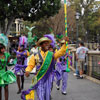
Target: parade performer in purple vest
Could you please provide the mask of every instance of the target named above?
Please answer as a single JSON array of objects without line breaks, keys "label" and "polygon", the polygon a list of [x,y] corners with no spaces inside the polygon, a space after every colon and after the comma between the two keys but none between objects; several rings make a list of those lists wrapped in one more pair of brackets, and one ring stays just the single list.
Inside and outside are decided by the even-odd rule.
[{"label": "parade performer in purple vest", "polygon": [[[14,51],[16,52],[17,62],[17,63],[14,68],[14,73],[16,74],[17,80],[18,90],[17,94],[21,93],[21,91],[24,87],[24,75],[25,69],[27,66],[27,58],[29,55],[29,53],[26,49],[25,51],[26,45],[27,43],[26,38],[27,37],[24,36],[20,37],[19,45],[18,50],[19,51]],[[21,78],[21,82],[20,81],[20,77]],[[20,84],[22,82],[21,87]]]},{"label": "parade performer in purple vest", "polygon": [[[62,94],[66,95],[67,93],[66,94],[67,87],[68,73],[67,71],[66,73],[66,65],[67,67],[66,63],[67,65],[66,59],[66,55],[65,55],[61,57],[60,57],[57,62],[56,66],[56,70],[61,74],[61,80],[57,80],[56,87],[58,91],[60,87],[60,82],[62,79],[62,86],[61,90]],[[65,42],[63,39],[61,42],[61,44],[62,46]]]},{"label": "parade performer in purple vest", "polygon": [[[46,37],[42,37],[44,38],[39,39],[38,43],[36,44],[41,47],[41,49],[36,56],[32,55],[28,64],[28,67],[26,68],[26,72],[25,74],[28,78],[29,74],[35,66],[36,64],[37,68],[37,74],[34,76],[33,81],[33,86],[29,89],[27,91],[23,91],[21,97],[24,100],[30,99],[31,100],[31,99],[34,100],[34,96],[33,94],[31,98],[31,93],[35,94],[34,93],[35,89],[36,90],[38,99],[36,100],[50,100],[51,86],[51,80],[50,76],[52,72],[52,67],[55,67],[51,65],[55,64],[54,63],[54,59],[55,60],[60,57],[64,55],[66,51],[66,45],[64,44],[60,50],[55,53],[54,53],[50,51],[49,50],[49,45],[50,47],[51,40]],[[68,41],[68,38],[67,39]]]}]

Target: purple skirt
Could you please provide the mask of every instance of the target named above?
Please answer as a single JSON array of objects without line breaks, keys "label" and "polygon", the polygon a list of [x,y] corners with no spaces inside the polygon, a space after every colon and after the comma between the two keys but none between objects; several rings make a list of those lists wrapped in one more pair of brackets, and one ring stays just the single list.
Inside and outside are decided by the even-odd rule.
[{"label": "purple skirt", "polygon": [[15,75],[20,75],[20,76],[24,75],[26,67],[28,66],[26,65],[22,65],[16,64],[14,68],[13,68]]}]

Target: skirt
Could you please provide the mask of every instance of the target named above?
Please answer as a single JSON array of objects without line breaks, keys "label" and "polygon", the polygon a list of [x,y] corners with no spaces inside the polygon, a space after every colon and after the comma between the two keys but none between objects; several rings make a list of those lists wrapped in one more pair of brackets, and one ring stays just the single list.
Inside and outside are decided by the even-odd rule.
[{"label": "skirt", "polygon": [[1,70],[0,73],[0,87],[10,84],[16,82],[16,77],[14,73],[10,71]]}]

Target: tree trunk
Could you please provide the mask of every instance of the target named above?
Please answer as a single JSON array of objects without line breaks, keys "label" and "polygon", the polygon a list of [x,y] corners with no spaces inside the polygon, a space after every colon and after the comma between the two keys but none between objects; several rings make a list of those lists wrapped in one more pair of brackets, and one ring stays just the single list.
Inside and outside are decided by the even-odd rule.
[{"label": "tree trunk", "polygon": [[16,17],[10,17],[12,18],[8,19],[8,22],[7,27],[5,31],[5,33],[6,35],[10,33],[10,29],[12,25],[15,18]]}]

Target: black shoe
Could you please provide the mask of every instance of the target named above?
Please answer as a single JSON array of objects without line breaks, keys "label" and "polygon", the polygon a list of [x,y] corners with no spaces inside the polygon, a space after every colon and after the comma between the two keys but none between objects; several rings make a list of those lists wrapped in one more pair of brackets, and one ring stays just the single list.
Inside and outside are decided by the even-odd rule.
[{"label": "black shoe", "polygon": [[23,90],[24,86],[23,88],[23,84],[21,87],[21,90]]},{"label": "black shoe", "polygon": [[67,93],[66,92],[62,92],[63,95],[67,95]]},{"label": "black shoe", "polygon": [[21,93],[21,90],[20,90],[16,93],[19,94]]},{"label": "black shoe", "polygon": [[57,90],[61,89],[60,88],[60,87],[56,85]]},{"label": "black shoe", "polygon": [[80,75],[76,75],[76,77],[80,77]]},{"label": "black shoe", "polygon": [[77,77],[77,79],[83,79],[83,75],[82,77]]}]

